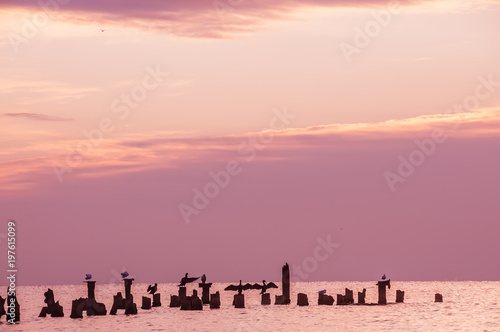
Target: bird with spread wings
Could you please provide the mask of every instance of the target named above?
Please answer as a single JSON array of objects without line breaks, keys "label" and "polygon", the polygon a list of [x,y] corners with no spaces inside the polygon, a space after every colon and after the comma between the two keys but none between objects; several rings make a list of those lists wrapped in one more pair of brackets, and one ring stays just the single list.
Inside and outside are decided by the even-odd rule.
[{"label": "bird with spread wings", "polygon": [[240,279],[239,285],[230,285],[228,286],[223,290],[228,291],[238,291],[238,294],[242,294],[243,289],[244,290],[253,289],[253,285],[249,283],[243,285],[241,280]]},{"label": "bird with spread wings", "polygon": [[253,286],[252,284],[252,289],[260,289],[261,291],[260,295],[261,294],[265,294],[267,290],[267,289],[272,288],[278,288],[278,286],[272,282],[268,283],[267,284],[265,280],[263,280],[261,285],[257,283],[256,282]]}]

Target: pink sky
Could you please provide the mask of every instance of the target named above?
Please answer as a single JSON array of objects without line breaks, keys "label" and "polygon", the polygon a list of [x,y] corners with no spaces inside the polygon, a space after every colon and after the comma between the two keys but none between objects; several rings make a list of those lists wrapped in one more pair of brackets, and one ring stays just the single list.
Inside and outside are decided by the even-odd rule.
[{"label": "pink sky", "polygon": [[[227,11],[218,11],[211,1],[130,2],[126,7],[115,1],[61,1],[47,12],[33,1],[0,1],[0,62],[0,219],[18,221],[18,277],[21,284],[77,283],[88,272],[101,282],[114,282],[116,273],[125,268],[140,282],[175,282],[186,272],[208,275],[209,281],[279,280],[281,264],[289,262],[296,280],[376,280],[384,273],[396,280],[500,280],[497,260],[500,211],[497,207],[500,129],[500,4],[496,1],[401,1],[398,7],[383,1],[221,1]],[[0,245],[5,246],[5,226],[0,232]]]}]

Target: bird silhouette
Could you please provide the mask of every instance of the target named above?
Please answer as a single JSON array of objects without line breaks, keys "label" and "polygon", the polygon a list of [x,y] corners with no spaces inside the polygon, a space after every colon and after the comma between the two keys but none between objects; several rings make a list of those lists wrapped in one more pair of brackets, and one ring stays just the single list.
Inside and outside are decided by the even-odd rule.
[{"label": "bird silhouette", "polygon": [[155,283],[154,286],[150,285],[148,287],[147,292],[150,294],[154,295],[156,293],[157,289],[157,283]]},{"label": "bird silhouette", "polygon": [[224,290],[226,291],[230,290],[234,291],[238,291],[238,294],[242,294],[242,291],[245,290],[249,289],[253,289],[254,286],[248,283],[244,285],[243,286],[241,279],[239,282],[239,285],[231,285],[227,286]]},{"label": "bird silhouette", "polygon": [[198,279],[200,277],[188,277],[188,272],[187,274],[186,272],[185,277],[182,278],[180,282],[179,286],[185,286],[186,283],[190,283]]},{"label": "bird silhouette", "polygon": [[386,275],[384,274],[381,279],[384,280],[386,280]]},{"label": "bird silhouette", "polygon": [[90,274],[86,274],[85,279],[86,280],[90,280],[92,277],[92,275]]},{"label": "bird silhouette", "polygon": [[206,283],[206,275],[204,274],[201,276],[201,280],[203,284]]},{"label": "bird silhouette", "polygon": [[125,271],[121,273],[122,278],[125,278],[129,276],[129,273],[126,271]]},{"label": "bird silhouette", "polygon": [[261,285],[257,283],[256,282],[253,286],[252,284],[252,289],[261,289],[261,293],[259,294],[263,294],[266,293],[267,289],[272,288],[278,288],[278,286],[272,282],[271,282],[268,284],[267,285],[265,280],[263,280]]}]

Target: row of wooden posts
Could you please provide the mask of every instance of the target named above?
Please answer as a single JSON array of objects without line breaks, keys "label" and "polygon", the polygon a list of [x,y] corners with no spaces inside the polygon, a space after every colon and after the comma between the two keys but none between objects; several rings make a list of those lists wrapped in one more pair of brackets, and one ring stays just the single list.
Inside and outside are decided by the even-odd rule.
[{"label": "row of wooden posts", "polygon": [[[182,310],[203,310],[203,304],[209,304],[211,309],[220,309],[220,295],[219,291],[210,295],[210,288],[212,284],[203,282],[198,284],[202,291],[202,298],[198,298],[198,292],[194,288],[192,296],[187,296],[185,286],[179,286],[178,295],[170,295],[170,307],[178,307]],[[95,281],[86,280],[88,292],[87,298],[80,298],[72,301],[71,318],[83,318],[83,311],[87,312],[87,316],[106,315],[107,311],[105,305],[96,301],[95,296]],[[124,278],[125,298],[120,291],[113,298],[113,304],[109,315],[116,315],[118,309],[124,310],[127,315],[136,315],[138,311],[131,292],[133,278]],[[39,317],[45,317],[49,315],[53,317],[64,317],[63,307],[55,300],[53,291],[49,289],[44,293],[46,306],[42,308]],[[275,305],[281,305],[290,304],[290,276],[288,264],[282,266],[282,295],[275,295]],[[0,297],[0,317],[7,313],[7,320],[10,320],[8,314],[14,312],[16,322],[20,320],[19,305],[15,296],[13,302],[11,298],[6,299],[8,303],[15,303],[12,308],[8,306],[8,313],[4,309],[5,299]],[[386,289],[390,287],[390,280],[378,281],[378,303],[370,303],[374,305],[382,305],[387,304],[386,295]],[[337,305],[345,305],[354,304],[354,291],[345,287],[345,294],[337,294]],[[153,295],[153,299],[142,296],[142,309],[146,310],[162,305],[159,293]],[[332,305],[335,301],[333,297],[323,292],[318,292],[318,305]],[[239,293],[234,295],[233,304],[235,308],[245,308],[244,294]],[[297,306],[309,306],[307,294],[297,293]],[[358,292],[358,305],[370,305],[370,304],[365,302],[366,288],[362,292]],[[271,295],[264,292],[261,297],[261,305],[271,305]],[[396,303],[404,303],[404,291],[396,290]],[[442,294],[435,294],[435,302],[443,302]]]}]

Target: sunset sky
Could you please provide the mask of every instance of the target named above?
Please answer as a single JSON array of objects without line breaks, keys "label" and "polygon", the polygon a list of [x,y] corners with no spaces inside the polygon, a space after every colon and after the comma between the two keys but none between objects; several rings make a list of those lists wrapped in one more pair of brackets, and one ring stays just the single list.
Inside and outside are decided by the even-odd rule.
[{"label": "sunset sky", "polygon": [[[500,185],[500,1],[439,1],[215,0],[127,1],[107,0],[0,0],[0,195],[0,246],[6,247],[7,220],[17,220],[18,278],[21,284],[76,284],[90,272],[100,283],[115,282],[117,273],[125,269],[140,282],[176,282],[187,272],[193,275],[207,274],[208,281],[279,280],[282,263],[289,262],[294,280],[376,280],[384,273],[394,280],[499,280],[500,212],[498,201]],[[6,259],[1,259],[0,268],[6,269]]]}]

